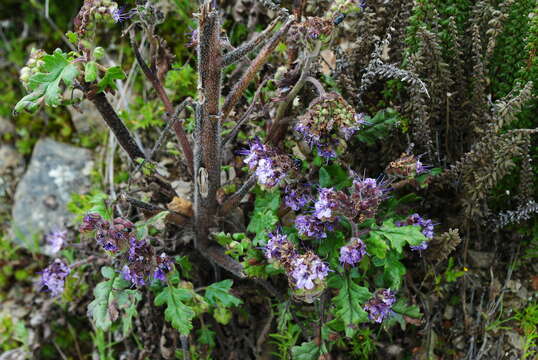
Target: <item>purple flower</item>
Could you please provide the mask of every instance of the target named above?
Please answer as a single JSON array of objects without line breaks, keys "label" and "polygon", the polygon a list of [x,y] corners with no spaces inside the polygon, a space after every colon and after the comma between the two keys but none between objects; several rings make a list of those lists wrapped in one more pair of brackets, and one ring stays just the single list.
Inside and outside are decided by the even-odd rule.
[{"label": "purple flower", "polygon": [[173,262],[163,251],[160,256],[156,258],[157,266],[154,271],[154,279],[160,280],[162,281],[166,281],[166,274],[172,270],[172,266]]},{"label": "purple flower", "polygon": [[48,252],[51,254],[55,254],[59,252],[65,243],[67,239],[66,240],[67,234],[67,230],[55,230],[50,233],[46,236],[47,248]]},{"label": "purple flower", "polygon": [[359,223],[369,218],[373,218],[376,214],[379,206],[386,197],[386,193],[388,192],[387,184],[383,181],[379,181],[372,178],[362,178],[358,177],[353,182],[351,196],[351,200],[353,204],[356,214],[354,215],[359,217]]},{"label": "purple flower", "polygon": [[132,17],[134,14],[133,10],[129,11],[125,11],[125,7],[121,7],[112,9],[110,12],[111,16],[115,23],[119,23],[124,21]]},{"label": "purple flower", "polygon": [[65,279],[70,272],[69,266],[59,259],[55,259],[50,265],[41,272],[41,277],[39,285],[42,291],[49,291],[54,298],[63,292]]},{"label": "purple flower", "polygon": [[276,150],[264,144],[257,138],[256,138],[250,142],[249,149],[245,149],[238,151],[238,154],[245,156],[244,163],[248,165],[251,170],[255,170],[255,174],[259,184],[269,188],[271,188],[279,184],[293,168],[293,163],[290,158],[277,152]]},{"label": "purple flower", "polygon": [[281,232],[279,231],[268,234],[269,240],[264,248],[264,254],[267,259],[272,260],[279,262],[283,264],[287,264],[296,256],[296,252],[294,247],[292,243],[287,239],[287,235],[279,233]]},{"label": "purple flower", "polygon": [[199,32],[198,28],[192,29],[191,27],[192,31],[186,34],[189,38],[189,42],[186,45],[186,47],[196,47],[198,44]]},{"label": "purple flower", "polygon": [[364,310],[369,314],[369,319],[374,321],[380,323],[388,316],[392,313],[392,305],[396,302],[395,293],[388,289],[377,290],[372,299],[370,299],[364,307]]},{"label": "purple flower", "polygon": [[324,223],[314,216],[310,215],[301,215],[296,217],[295,222],[295,226],[301,236],[311,237],[318,238],[326,238],[327,234],[325,233],[326,227]]},{"label": "purple flower", "polygon": [[314,214],[319,220],[326,221],[332,221],[336,216],[334,212],[338,207],[338,204],[336,200],[336,192],[331,188],[321,188],[319,192],[317,201],[315,203],[315,210]]},{"label": "purple flower", "polygon": [[316,285],[316,280],[323,281],[329,272],[329,268],[326,263],[320,260],[318,256],[310,252],[304,255],[298,256],[291,262],[291,276],[297,289],[301,289],[312,290]]},{"label": "purple flower", "polygon": [[285,186],[285,190],[284,203],[293,210],[296,211],[300,210],[302,208],[312,200],[312,197],[310,193],[310,186],[306,184],[298,184],[294,186],[290,185]]},{"label": "purple flower", "polygon": [[99,214],[95,213],[88,213],[88,214],[84,216],[83,221],[79,229],[80,232],[89,232],[94,230],[102,224],[104,220],[103,219]]},{"label": "purple flower", "polygon": [[361,261],[364,256],[367,255],[365,243],[361,239],[357,238],[352,238],[348,245],[344,246],[340,249],[340,256],[339,260],[342,265],[348,264],[354,266]]},{"label": "purple flower", "polygon": [[126,264],[122,269],[121,273],[123,277],[126,281],[130,281],[133,285],[139,286],[143,286],[146,284],[145,279],[145,274],[138,269],[134,266],[132,265],[130,266]]}]

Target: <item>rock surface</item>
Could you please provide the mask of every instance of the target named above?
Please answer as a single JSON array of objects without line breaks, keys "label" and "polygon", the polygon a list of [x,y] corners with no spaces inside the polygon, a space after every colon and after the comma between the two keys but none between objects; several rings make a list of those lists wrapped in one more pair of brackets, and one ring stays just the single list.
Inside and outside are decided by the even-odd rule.
[{"label": "rock surface", "polygon": [[[30,164],[26,173],[18,185],[15,196],[14,206],[12,212],[13,217],[12,232],[14,241],[25,246],[32,247],[36,240],[41,241],[44,235],[52,230],[65,227],[73,219],[73,215],[67,211],[66,206],[70,199],[72,193],[80,193],[85,191],[89,188],[90,182],[89,175],[92,167],[91,152],[88,150],[57,142],[50,139],[41,139],[35,146]],[[44,252],[44,247],[40,246],[39,251]]]}]

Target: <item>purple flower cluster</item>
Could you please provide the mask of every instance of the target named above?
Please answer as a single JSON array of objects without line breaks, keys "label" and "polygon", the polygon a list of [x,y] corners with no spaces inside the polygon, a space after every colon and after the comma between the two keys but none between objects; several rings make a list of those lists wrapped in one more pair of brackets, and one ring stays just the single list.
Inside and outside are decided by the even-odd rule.
[{"label": "purple flower cluster", "polygon": [[66,242],[67,240],[67,230],[54,230],[46,236],[47,251],[51,254],[55,254],[59,252]]},{"label": "purple flower cluster", "polygon": [[343,137],[347,140],[365,125],[364,114],[356,114],[353,108],[337,93],[332,92],[323,95],[314,100],[310,105],[306,114],[300,117],[295,129],[303,138],[311,148],[316,148],[319,156],[329,159],[336,158],[336,153],[335,148],[339,141],[339,137]]},{"label": "purple flower cluster", "polygon": [[356,178],[349,190],[349,195],[342,191],[336,191],[331,188],[321,188],[318,195],[318,198],[314,205],[315,209],[314,216],[323,221],[334,221],[337,215],[341,215],[346,217],[351,220],[355,220],[362,222],[367,219],[375,216],[382,201],[386,198],[386,194],[388,190],[386,182],[376,180],[371,178]]},{"label": "purple flower cluster", "polygon": [[279,262],[285,266],[290,264],[293,258],[295,258],[297,255],[294,245],[288,240],[286,235],[282,234],[278,231],[268,234],[269,240],[266,245],[264,249],[265,257],[269,260]]},{"label": "purple flower cluster", "polygon": [[323,281],[329,272],[329,268],[327,264],[322,261],[318,256],[311,252],[296,257],[292,262],[293,269],[291,272],[291,276],[297,289],[312,290],[316,285],[316,280]]},{"label": "purple flower cluster", "polygon": [[306,237],[323,238],[327,237],[326,231],[330,231],[333,230],[333,223],[323,222],[316,217],[312,215],[301,215],[296,217],[295,222],[295,226],[301,236]]},{"label": "purple flower cluster", "polygon": [[111,222],[104,220],[99,214],[91,213],[83,217],[83,222],[80,228],[80,232],[86,232],[95,231],[95,239],[105,250],[117,255],[121,255],[124,262],[121,272],[124,279],[131,282],[137,286],[143,286],[152,278],[164,281],[166,279],[165,274],[172,270],[172,261],[164,252],[159,256],[155,256],[154,249],[146,239],[138,240],[134,230],[134,224],[128,220],[121,218],[116,218]]},{"label": "purple flower cluster", "polygon": [[358,177],[353,182],[351,189],[350,201],[353,205],[353,214],[352,218],[357,218],[360,223],[369,218],[373,218],[376,214],[381,203],[387,197],[388,187],[386,182],[377,180],[372,178],[362,178]]},{"label": "purple flower cluster", "polygon": [[251,170],[254,170],[259,184],[267,188],[272,188],[278,185],[287,175],[293,169],[293,163],[289,157],[279,153],[271,147],[262,143],[258,138],[256,138],[250,142],[249,149],[240,150],[238,153],[245,156],[244,163],[248,165]]},{"label": "purple flower cluster", "polygon": [[126,247],[128,243],[134,235],[134,224],[127,220],[120,218],[114,219],[112,223],[103,219],[99,214],[91,213],[83,217],[83,222],[79,229],[82,232],[88,232],[95,231],[95,238],[98,244],[102,246],[105,251],[117,252]]},{"label": "purple flower cluster", "polygon": [[360,262],[365,255],[367,255],[365,243],[361,239],[357,238],[351,238],[350,242],[346,246],[341,247],[339,260],[342,265],[349,264],[347,265],[354,266]]},{"label": "purple flower cluster", "polygon": [[42,291],[49,291],[54,298],[63,292],[65,279],[70,272],[69,266],[59,259],[55,259],[50,265],[41,272],[41,277],[39,285]]},{"label": "purple flower cluster", "polygon": [[378,323],[380,323],[388,316],[392,313],[391,307],[396,301],[395,294],[389,289],[382,289],[375,292],[374,297],[368,301],[368,303],[364,306],[364,310],[368,313],[369,319]]},{"label": "purple flower cluster", "polygon": [[336,211],[339,207],[338,196],[337,192],[331,188],[321,188],[318,194],[318,198],[314,205],[315,209],[314,215],[320,220],[325,221],[334,221],[336,216]]},{"label": "purple flower cluster", "polygon": [[322,261],[318,256],[311,252],[301,255],[297,252],[293,244],[288,240],[287,236],[278,231],[269,235],[269,240],[263,251],[267,259],[280,265],[285,269],[289,280],[298,290],[312,290],[316,288],[324,287],[324,280],[330,270],[327,264]]},{"label": "purple flower cluster", "polygon": [[[421,231],[424,236],[429,239],[432,239],[434,235],[434,224],[431,219],[423,219],[420,215],[415,213],[409,216],[406,220],[402,221],[396,222],[396,226],[405,226],[407,225],[420,226],[422,230]],[[428,241],[425,241],[417,246],[410,246],[413,251],[420,251],[428,249]]]},{"label": "purple flower cluster", "polygon": [[292,210],[297,211],[301,209],[313,200],[311,193],[311,186],[307,184],[303,184],[299,183],[301,184],[287,185],[284,191],[285,192],[284,201],[285,205],[292,209]]}]

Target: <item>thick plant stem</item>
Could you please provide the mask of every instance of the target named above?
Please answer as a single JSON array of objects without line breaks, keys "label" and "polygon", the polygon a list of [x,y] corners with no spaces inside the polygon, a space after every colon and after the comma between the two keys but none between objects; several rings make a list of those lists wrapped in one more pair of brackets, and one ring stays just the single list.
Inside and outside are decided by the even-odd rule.
[{"label": "thick plant stem", "polygon": [[[131,45],[137,61],[147,79],[151,82],[159,97],[163,103],[166,111],[171,117],[174,113],[174,108],[161,82],[153,71],[149,68],[139,52],[137,43],[136,43],[134,31],[133,30],[129,32]],[[193,173],[193,156],[191,147],[186,134],[180,121],[173,121],[172,127],[180,144],[186,160],[187,166],[190,172]]]},{"label": "thick plant stem", "polygon": [[86,97],[94,104],[104,120],[115,136],[121,146],[135,164],[139,158],[145,159],[145,154],[136,143],[134,139],[129,132],[127,128],[117,114],[109,102],[104,93],[96,93],[87,86],[83,86]]},{"label": "thick plant stem", "polygon": [[198,88],[199,94],[196,106],[196,117],[194,155],[194,219],[196,246],[199,250],[207,249],[210,243],[210,228],[216,226],[217,199],[216,194],[220,186],[221,144],[220,118],[219,103],[221,87],[221,57],[220,34],[221,30],[218,13],[211,5],[210,2],[206,2],[201,8],[199,20],[198,68],[199,78]]}]

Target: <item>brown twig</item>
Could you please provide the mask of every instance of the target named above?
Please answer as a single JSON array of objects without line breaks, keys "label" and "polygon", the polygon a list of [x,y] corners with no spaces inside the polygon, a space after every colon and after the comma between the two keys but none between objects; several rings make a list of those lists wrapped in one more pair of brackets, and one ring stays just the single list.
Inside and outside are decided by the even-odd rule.
[{"label": "brown twig", "polygon": [[222,118],[224,121],[242,96],[248,85],[255,75],[266,62],[280,40],[287,32],[292,24],[295,20],[295,17],[290,16],[286,22],[272,37],[252,62],[252,63],[241,78],[232,89],[226,98],[222,111]]},{"label": "brown twig", "polygon": [[261,33],[256,37],[248,42],[245,43],[240,46],[232,51],[228,52],[222,59],[222,66],[225,67],[229,65],[233,64],[239,61],[250,52],[267,39],[271,32],[274,28],[280,19],[280,17],[278,17]]},{"label": "brown twig", "polygon": [[[151,82],[159,97],[163,103],[166,111],[169,115],[174,113],[174,108],[161,82],[148,66],[141,55],[136,42],[134,30],[130,30],[129,33],[131,46],[137,61],[147,79]],[[186,160],[189,171],[193,174],[193,155],[191,147],[186,134],[181,123],[183,122],[175,121],[172,124],[173,129],[180,144]]]},{"label": "brown twig", "polygon": [[241,200],[257,182],[257,179],[255,175],[251,175],[243,185],[233,194],[228,197],[223,203],[219,210],[219,214],[226,214],[230,212],[234,208],[239,205]]}]

